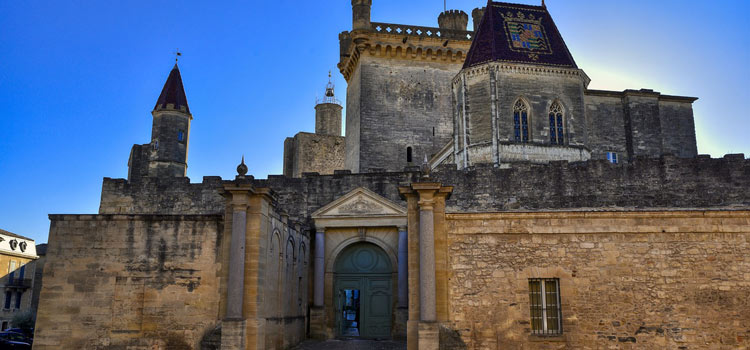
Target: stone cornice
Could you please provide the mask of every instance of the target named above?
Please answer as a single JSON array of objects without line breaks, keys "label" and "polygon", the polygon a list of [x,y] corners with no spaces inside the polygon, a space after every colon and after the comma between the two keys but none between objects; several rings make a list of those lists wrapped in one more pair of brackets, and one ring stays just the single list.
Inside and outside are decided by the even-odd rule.
[{"label": "stone cornice", "polygon": [[750,210],[744,209],[678,209],[672,208],[663,210],[653,209],[629,208],[581,208],[578,210],[572,210],[568,209],[558,210],[530,211],[497,212],[475,213],[446,213],[446,218],[451,219],[476,220],[529,219],[539,219],[563,217],[568,219],[575,218],[610,219],[611,218],[674,218],[678,219],[691,218],[733,218],[744,219],[750,216]]},{"label": "stone cornice", "polygon": [[356,32],[356,39],[361,43],[350,45],[348,54],[343,56],[338,68],[348,82],[363,55],[392,59],[396,59],[459,65],[463,64],[466,55],[471,45],[471,40],[467,39],[463,40],[450,38],[419,36],[414,35],[379,32]]},{"label": "stone cornice", "polygon": [[628,96],[651,97],[657,98],[661,101],[691,103],[699,99],[698,98],[685,96],[662,95],[661,93],[646,89],[636,90],[613,91],[603,90],[592,90],[586,89],[583,94],[590,96],[621,98]]},{"label": "stone cornice", "polygon": [[516,63],[498,62],[487,63],[462,69],[452,82],[454,86],[461,82],[461,78],[464,74],[468,77],[479,75],[487,75],[491,71],[506,73],[553,76],[572,77],[578,77],[582,79],[584,86],[588,86],[591,80],[588,76],[582,69],[558,67],[542,65],[536,65]]}]

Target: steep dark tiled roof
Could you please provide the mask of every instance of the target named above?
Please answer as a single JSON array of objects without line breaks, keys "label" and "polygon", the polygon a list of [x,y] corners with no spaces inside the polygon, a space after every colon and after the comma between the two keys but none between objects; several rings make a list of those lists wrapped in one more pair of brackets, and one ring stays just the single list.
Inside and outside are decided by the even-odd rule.
[{"label": "steep dark tiled roof", "polygon": [[489,2],[486,10],[464,64],[465,68],[492,61],[545,65],[561,67],[578,68],[546,7],[496,2]]},{"label": "steep dark tiled roof", "polygon": [[155,105],[154,110],[166,109],[168,104],[173,104],[175,109],[180,110],[183,105],[187,113],[190,113],[179,69],[176,63],[169,75],[169,76]]}]

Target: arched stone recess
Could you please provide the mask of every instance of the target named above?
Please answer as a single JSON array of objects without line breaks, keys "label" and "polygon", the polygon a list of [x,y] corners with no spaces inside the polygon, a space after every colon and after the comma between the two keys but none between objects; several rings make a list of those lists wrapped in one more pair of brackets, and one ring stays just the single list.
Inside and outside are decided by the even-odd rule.
[{"label": "arched stone recess", "polygon": [[364,242],[373,244],[377,246],[385,252],[389,259],[389,263],[391,268],[391,273],[397,273],[397,254],[391,245],[376,237],[352,237],[338,244],[333,250],[333,252],[330,257],[326,257],[326,267],[325,269],[326,273],[335,273],[336,262],[343,251],[347,249],[351,245]]},{"label": "arched stone recess", "polygon": [[[368,189],[360,187],[344,195],[319,209],[312,214],[316,230],[315,246],[313,248],[314,255],[311,259],[314,271],[313,282],[313,293],[314,305],[311,311],[311,333],[314,338],[331,338],[339,336],[351,336],[342,332],[342,320],[336,308],[341,306],[341,273],[337,273],[335,266],[337,259],[350,247],[354,247],[364,244],[382,252],[387,258],[390,271],[374,276],[369,276],[363,271],[361,276],[346,276],[348,282],[362,287],[363,297],[368,296],[368,287],[372,281],[378,280],[381,285],[386,287],[380,291],[389,303],[387,329],[379,328],[375,331],[367,326],[367,322],[363,320],[360,336],[364,337],[376,335],[381,338],[385,332],[387,336],[398,337],[405,326],[400,324],[406,317],[399,317],[399,313],[406,312],[406,309],[397,308],[399,288],[406,288],[406,282],[399,286],[399,264],[406,266],[406,256],[399,256],[399,244],[407,244],[400,241],[400,236],[406,236],[407,212],[405,208],[392,202]],[[368,316],[367,307],[362,306],[362,315]]]}]

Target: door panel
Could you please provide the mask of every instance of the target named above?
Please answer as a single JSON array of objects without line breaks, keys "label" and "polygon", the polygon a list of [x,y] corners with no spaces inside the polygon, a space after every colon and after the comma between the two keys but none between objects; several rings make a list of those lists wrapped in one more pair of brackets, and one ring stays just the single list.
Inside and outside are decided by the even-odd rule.
[{"label": "door panel", "polygon": [[343,299],[341,295],[346,289],[356,289],[360,291],[359,326],[359,335],[363,338],[391,338],[391,321],[393,304],[392,277],[392,271],[390,261],[386,253],[376,245],[365,243],[352,245],[342,252],[335,263],[334,290],[337,336],[343,336],[343,311],[341,306]]},{"label": "door panel", "polygon": [[390,337],[391,327],[392,300],[391,281],[390,276],[385,276],[379,277],[373,276],[365,278],[366,290],[364,308],[363,336],[371,338],[386,338]]}]

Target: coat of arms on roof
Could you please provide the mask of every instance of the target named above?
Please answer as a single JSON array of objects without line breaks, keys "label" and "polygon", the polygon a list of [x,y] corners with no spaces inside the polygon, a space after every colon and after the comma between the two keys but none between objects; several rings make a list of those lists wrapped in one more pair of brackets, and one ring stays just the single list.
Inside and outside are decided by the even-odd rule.
[{"label": "coat of arms on roof", "polygon": [[543,17],[536,18],[533,14],[526,15],[520,11],[515,15],[510,11],[503,15],[509,46],[512,51],[528,53],[531,60],[537,60],[540,54],[552,54],[552,50],[549,44],[544,26],[541,23]]}]

